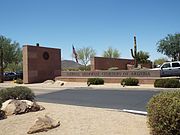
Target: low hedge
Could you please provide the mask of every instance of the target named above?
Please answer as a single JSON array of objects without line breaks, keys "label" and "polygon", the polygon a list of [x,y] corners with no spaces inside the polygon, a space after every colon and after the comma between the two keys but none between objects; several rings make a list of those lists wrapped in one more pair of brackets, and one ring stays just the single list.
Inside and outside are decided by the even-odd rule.
[{"label": "low hedge", "polygon": [[125,86],[123,85],[132,86],[137,86],[139,84],[139,80],[135,78],[126,78],[121,81],[121,85],[122,85]]},{"label": "low hedge", "polygon": [[5,102],[6,100],[13,99],[25,100],[29,100],[33,101],[35,98],[35,96],[31,89],[30,89],[26,87],[21,86],[17,86],[15,87],[7,88],[0,90],[0,102]]},{"label": "low hedge", "polygon": [[180,88],[180,83],[178,79],[170,78],[166,79],[159,79],[155,80],[154,85],[154,87],[168,88]]},{"label": "low hedge", "polygon": [[156,95],[150,99],[147,106],[148,118],[148,122],[151,132],[151,134],[156,135],[180,135],[180,91],[170,91],[168,92],[161,92],[160,94]]},{"label": "low hedge", "polygon": [[100,85],[104,84],[104,80],[101,78],[88,78],[87,84],[89,85],[93,84],[91,85]]}]

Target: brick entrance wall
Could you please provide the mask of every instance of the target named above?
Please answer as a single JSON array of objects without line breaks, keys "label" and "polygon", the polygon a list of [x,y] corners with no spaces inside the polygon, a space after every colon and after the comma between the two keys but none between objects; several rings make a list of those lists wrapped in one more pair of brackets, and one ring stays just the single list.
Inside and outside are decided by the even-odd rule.
[{"label": "brick entrance wall", "polygon": [[23,82],[26,83],[33,83],[42,82],[49,79],[53,79],[56,77],[61,75],[61,51],[60,49],[50,48],[35,46],[34,46],[27,45],[23,46]]},{"label": "brick entrance wall", "polygon": [[[97,57],[93,57],[91,60],[91,69],[92,71],[97,70],[107,70],[112,67],[118,67],[120,71],[121,70],[127,70],[127,64],[132,65],[134,64],[134,60],[132,59],[123,59],[113,58]],[[142,64],[143,67],[152,68],[152,63],[148,63],[146,64]]]}]

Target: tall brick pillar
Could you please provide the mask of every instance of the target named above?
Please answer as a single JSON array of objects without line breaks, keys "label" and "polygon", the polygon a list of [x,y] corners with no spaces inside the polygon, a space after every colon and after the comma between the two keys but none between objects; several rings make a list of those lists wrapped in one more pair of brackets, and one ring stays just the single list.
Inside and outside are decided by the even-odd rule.
[{"label": "tall brick pillar", "polygon": [[42,82],[49,79],[53,79],[56,77],[61,75],[61,50],[59,49],[52,48],[40,47],[39,45],[37,46],[24,45],[23,48],[23,82],[26,83],[33,83]]}]

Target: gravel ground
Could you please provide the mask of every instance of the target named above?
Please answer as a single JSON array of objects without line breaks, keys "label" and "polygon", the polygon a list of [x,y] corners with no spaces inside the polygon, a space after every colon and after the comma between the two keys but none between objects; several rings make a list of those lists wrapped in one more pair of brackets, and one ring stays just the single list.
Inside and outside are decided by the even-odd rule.
[{"label": "gravel ground", "polygon": [[54,129],[50,130],[46,132],[37,133],[37,135],[149,135],[149,130],[147,126],[147,120],[146,116],[138,115],[122,112],[118,110],[104,109],[100,108],[86,107],[67,105],[47,103],[40,102],[39,104],[44,106],[46,109],[42,111],[36,112],[32,112],[20,115],[14,116],[16,115],[10,116],[6,119],[0,121],[0,135],[23,135],[27,134],[28,129],[32,126],[36,118],[39,117],[43,116],[45,114],[56,120],[60,121],[61,125],[58,127]]}]

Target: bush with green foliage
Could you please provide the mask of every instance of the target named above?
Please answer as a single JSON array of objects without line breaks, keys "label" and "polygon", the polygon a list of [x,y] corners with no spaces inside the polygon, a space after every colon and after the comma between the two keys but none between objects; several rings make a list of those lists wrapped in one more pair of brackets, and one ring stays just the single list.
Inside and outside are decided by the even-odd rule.
[{"label": "bush with green foliage", "polygon": [[139,84],[139,80],[135,78],[126,78],[121,81],[121,85],[122,85],[125,86],[123,85],[132,86],[137,86]]},{"label": "bush with green foliage", "polygon": [[0,90],[0,100],[1,102],[5,102],[6,100],[13,99],[25,100],[29,100],[33,101],[35,98],[35,96],[31,89],[28,88],[23,86],[17,86],[15,87],[7,88]]},{"label": "bush with green foliage", "polygon": [[156,135],[180,135],[180,91],[170,91],[168,92],[161,92],[160,94],[156,95],[150,99],[147,106],[148,118],[148,123],[151,130],[151,134]]},{"label": "bush with green foliage", "polygon": [[101,78],[88,78],[87,84],[89,85],[93,84],[91,85],[99,85],[104,84],[104,80]]},{"label": "bush with green foliage", "polygon": [[170,78],[166,79],[159,79],[155,80],[154,85],[154,87],[170,88],[180,88],[180,83],[178,79]]}]

